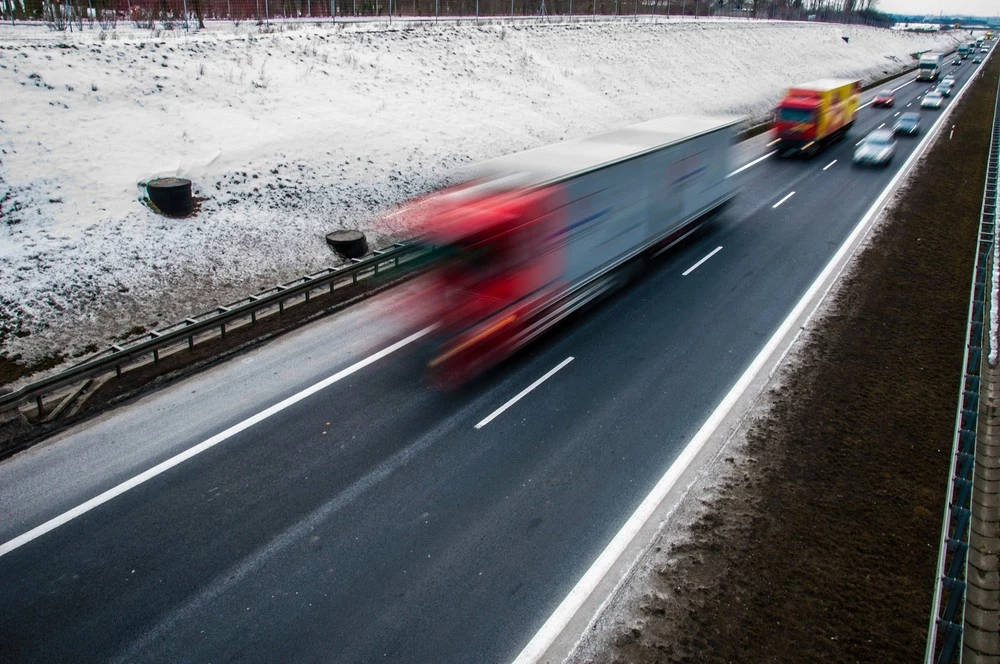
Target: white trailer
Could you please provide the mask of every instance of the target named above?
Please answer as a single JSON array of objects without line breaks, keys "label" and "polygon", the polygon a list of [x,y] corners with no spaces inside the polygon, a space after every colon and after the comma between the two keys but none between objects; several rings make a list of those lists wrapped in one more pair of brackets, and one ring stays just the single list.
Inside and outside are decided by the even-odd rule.
[{"label": "white trailer", "polygon": [[632,259],[678,242],[735,195],[730,173],[731,150],[739,117],[670,117],[643,123],[585,139],[568,141],[489,161],[474,169],[468,184],[440,194],[432,203],[430,242],[446,247],[451,258],[432,292],[438,301],[436,325],[443,343],[431,366],[449,379],[468,376],[502,359],[574,311],[620,282],[616,269]]},{"label": "white trailer", "polygon": [[731,164],[731,149],[740,117],[665,117],[584,139],[568,141],[493,160],[475,169],[476,179],[494,185],[526,189],[554,188],[558,191],[559,244],[565,249],[565,270],[561,280],[571,284],[601,273],[676,235],[727,202],[734,194],[732,179],[727,178]]}]

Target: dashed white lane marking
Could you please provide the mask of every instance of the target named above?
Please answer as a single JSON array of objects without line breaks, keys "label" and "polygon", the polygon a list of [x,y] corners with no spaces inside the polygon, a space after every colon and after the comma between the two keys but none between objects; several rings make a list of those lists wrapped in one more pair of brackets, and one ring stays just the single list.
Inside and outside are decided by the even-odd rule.
[{"label": "dashed white lane marking", "polygon": [[574,356],[570,356],[527,387],[488,416],[474,426],[475,429],[480,429],[485,426],[516,403],[521,399],[540,385],[557,372],[574,360]]},{"label": "dashed white lane marking", "polygon": [[729,178],[761,162],[775,154],[778,151],[772,151],[741,167],[730,173],[725,177]]},{"label": "dashed white lane marking", "polygon": [[835,159],[825,166],[822,170],[825,171],[834,165],[839,160]]},{"label": "dashed white lane marking", "polygon": [[723,246],[718,246],[712,251],[682,273],[682,276],[687,276],[708,260],[717,253],[722,250]]},{"label": "dashed white lane marking", "polygon": [[797,192],[792,191],[777,202],[772,206],[772,210],[773,209],[777,208],[793,196]]}]

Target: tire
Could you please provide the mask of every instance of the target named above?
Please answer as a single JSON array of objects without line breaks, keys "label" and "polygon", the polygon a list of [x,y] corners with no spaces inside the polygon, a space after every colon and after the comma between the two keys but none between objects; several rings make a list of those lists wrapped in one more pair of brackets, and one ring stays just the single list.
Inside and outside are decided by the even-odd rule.
[{"label": "tire", "polygon": [[147,194],[151,203],[164,215],[172,217],[184,217],[190,215],[193,210],[192,185],[191,181],[186,179],[169,177],[170,178],[157,178],[146,183]]},{"label": "tire", "polygon": [[365,255],[368,251],[367,241],[363,233],[356,230],[340,230],[331,233],[326,236],[326,241],[337,253],[346,258],[359,258]]}]

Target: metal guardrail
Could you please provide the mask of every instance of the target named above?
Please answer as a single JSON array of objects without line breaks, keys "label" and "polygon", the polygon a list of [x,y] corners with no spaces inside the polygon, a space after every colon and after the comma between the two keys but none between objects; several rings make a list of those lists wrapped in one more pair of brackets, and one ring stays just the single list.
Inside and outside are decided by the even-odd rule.
[{"label": "metal guardrail", "polygon": [[43,411],[43,399],[66,387],[113,371],[120,376],[123,367],[149,355],[155,363],[160,361],[160,353],[166,349],[184,344],[190,349],[195,348],[197,336],[217,330],[225,337],[227,325],[248,319],[255,324],[259,312],[276,307],[279,314],[283,312],[288,301],[299,297],[306,302],[315,291],[325,289],[329,292],[390,272],[404,272],[419,266],[419,258],[427,256],[430,250],[413,244],[398,243],[363,259],[354,259],[349,264],[308,275],[199,315],[190,317],[167,327],[145,333],[144,337],[122,344],[115,344],[80,363],[60,372],[29,384],[13,392],[0,396],[0,411],[11,409],[33,399],[40,416]]},{"label": "metal guardrail", "polygon": [[989,285],[989,268],[995,240],[998,196],[998,169],[1000,165],[1000,84],[998,84],[980,222],[977,255],[974,267],[968,312],[968,323],[952,453],[947,495],[942,525],[934,593],[924,660],[925,664],[948,664],[961,661],[961,648],[963,633],[973,486],[978,423],[985,312]]}]

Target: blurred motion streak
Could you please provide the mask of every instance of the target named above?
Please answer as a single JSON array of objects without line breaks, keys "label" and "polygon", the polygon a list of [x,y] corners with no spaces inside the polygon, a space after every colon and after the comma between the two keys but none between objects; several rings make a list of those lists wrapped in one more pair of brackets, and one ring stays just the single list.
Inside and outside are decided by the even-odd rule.
[{"label": "blurred motion streak", "polygon": [[506,358],[577,309],[619,285],[648,258],[686,237],[702,222],[720,210],[734,195],[734,184],[727,176],[738,117],[667,117],[581,140],[569,141],[489,161],[473,169],[465,183],[413,201],[390,213],[404,217],[412,233],[435,250],[438,266],[421,280],[408,304],[407,318],[418,310],[419,324],[437,327],[429,367],[434,383],[453,388]]}]

